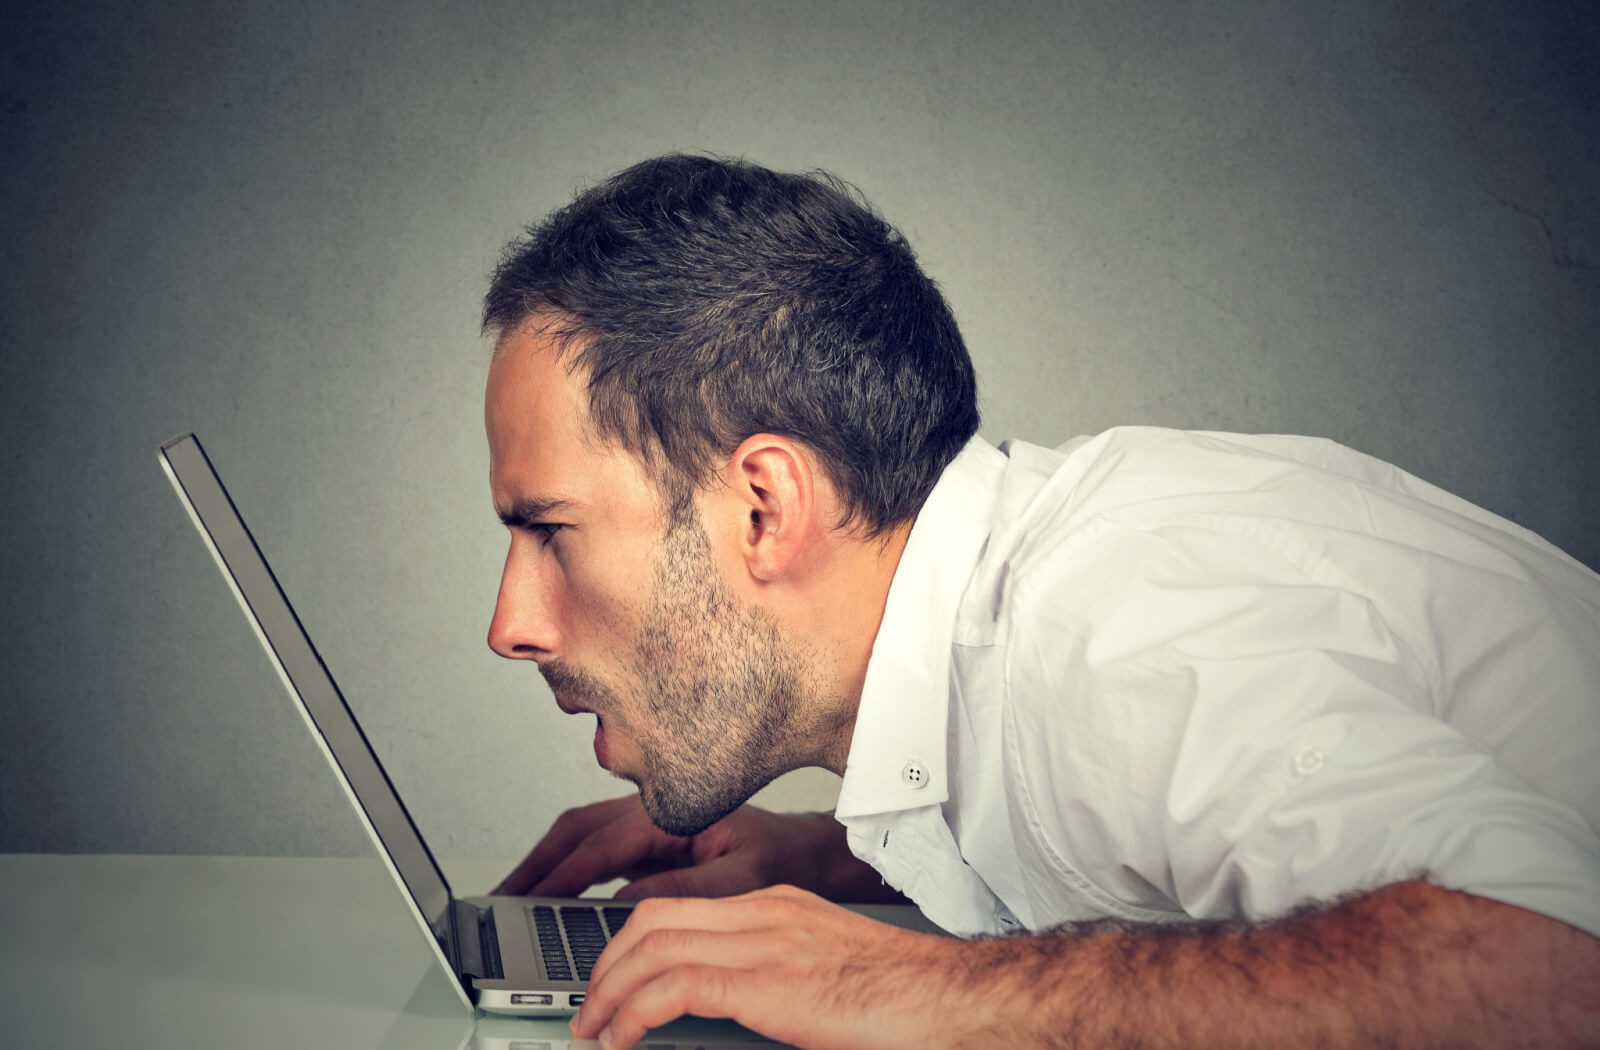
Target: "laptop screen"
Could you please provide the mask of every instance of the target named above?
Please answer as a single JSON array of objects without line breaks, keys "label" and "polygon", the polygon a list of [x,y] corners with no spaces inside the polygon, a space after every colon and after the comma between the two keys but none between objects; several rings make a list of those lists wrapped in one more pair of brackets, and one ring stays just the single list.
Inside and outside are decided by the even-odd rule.
[{"label": "laptop screen", "polygon": [[432,935],[449,941],[450,889],[373,751],[196,438],[191,433],[164,443],[159,452],[169,477],[227,579],[268,654],[332,762],[380,852],[412,897]]}]

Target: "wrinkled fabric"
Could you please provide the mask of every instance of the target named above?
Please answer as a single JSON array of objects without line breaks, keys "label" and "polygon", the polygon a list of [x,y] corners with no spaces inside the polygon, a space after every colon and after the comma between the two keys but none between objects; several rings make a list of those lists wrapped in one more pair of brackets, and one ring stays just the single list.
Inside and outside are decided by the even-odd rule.
[{"label": "wrinkled fabric", "polygon": [[868,669],[837,811],[853,851],[945,928],[967,936],[1107,917],[1149,922],[1235,917],[1270,919],[1305,904],[1425,874],[1437,884],[1522,906],[1600,936],[1600,576],[1531,533],[1382,462],[1322,439],[1119,428],[1054,449],[975,438],[946,470],[917,518],[891,587]]}]

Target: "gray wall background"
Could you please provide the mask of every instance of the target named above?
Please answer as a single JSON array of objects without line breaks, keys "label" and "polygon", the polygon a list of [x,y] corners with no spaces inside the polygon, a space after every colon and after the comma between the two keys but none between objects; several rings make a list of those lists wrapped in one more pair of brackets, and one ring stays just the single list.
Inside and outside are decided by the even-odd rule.
[{"label": "gray wall background", "polygon": [[[855,182],[905,231],[953,302],[980,370],[986,434],[1049,443],[1123,422],[1328,435],[1385,458],[1537,530],[1591,564],[1599,563],[1600,82],[1595,5],[1484,2],[928,4],[179,2],[25,5],[9,18],[1,53],[0,459],[3,463],[0,850],[279,854],[362,852],[365,841],[156,464],[155,445],[180,430],[198,430],[426,833],[443,856],[517,856],[561,808],[622,790],[592,766],[589,720],[563,719],[531,669],[495,660],[483,645],[504,542],[488,506],[480,401],[487,349],[476,337],[477,302],[501,244],[584,184],[665,149],[710,149],[789,169],[823,166]],[[829,777],[802,774],[767,796],[777,806],[831,806]]]}]

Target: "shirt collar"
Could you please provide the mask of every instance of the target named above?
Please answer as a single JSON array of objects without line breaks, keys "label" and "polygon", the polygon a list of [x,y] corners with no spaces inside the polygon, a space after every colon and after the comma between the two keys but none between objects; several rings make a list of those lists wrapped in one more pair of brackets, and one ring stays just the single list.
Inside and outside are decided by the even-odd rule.
[{"label": "shirt collar", "polygon": [[945,469],[920,510],[896,568],[869,661],[835,815],[841,819],[940,804],[948,798],[947,749],[951,652],[958,607],[989,535],[1006,463],[1005,455],[980,437],[974,437]]}]

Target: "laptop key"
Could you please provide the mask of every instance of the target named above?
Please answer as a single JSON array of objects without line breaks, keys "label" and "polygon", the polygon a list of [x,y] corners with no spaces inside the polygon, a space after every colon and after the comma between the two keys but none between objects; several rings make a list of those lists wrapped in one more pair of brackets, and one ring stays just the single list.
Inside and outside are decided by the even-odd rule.
[{"label": "laptop key", "polygon": [[602,912],[609,937],[615,937],[619,932],[632,911],[632,907],[604,907]]},{"label": "laptop key", "polygon": [[573,980],[572,966],[559,929],[554,909],[545,905],[537,905],[531,909],[535,934],[548,978],[552,980]]},{"label": "laptop key", "polygon": [[590,978],[594,964],[603,950],[608,939],[600,921],[600,916],[594,907],[560,907],[560,917],[579,979],[586,980]]}]

